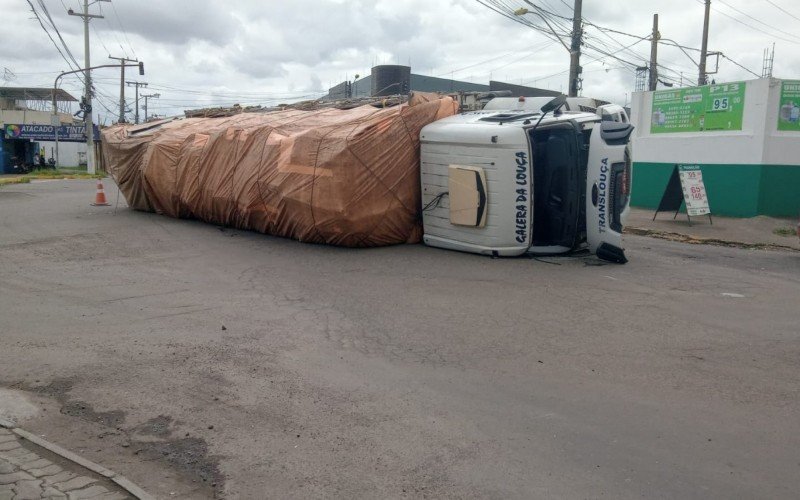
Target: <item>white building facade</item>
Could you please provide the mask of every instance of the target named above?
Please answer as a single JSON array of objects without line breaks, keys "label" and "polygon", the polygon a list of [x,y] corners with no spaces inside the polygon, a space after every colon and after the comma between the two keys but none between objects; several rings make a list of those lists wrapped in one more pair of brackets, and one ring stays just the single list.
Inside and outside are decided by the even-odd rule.
[{"label": "white building facade", "polygon": [[656,209],[672,171],[677,164],[700,165],[713,214],[747,217],[760,215],[797,217],[800,208],[800,81],[767,78],[742,82],[634,93],[632,105],[632,122],[636,127],[633,137],[633,172],[632,205]]}]

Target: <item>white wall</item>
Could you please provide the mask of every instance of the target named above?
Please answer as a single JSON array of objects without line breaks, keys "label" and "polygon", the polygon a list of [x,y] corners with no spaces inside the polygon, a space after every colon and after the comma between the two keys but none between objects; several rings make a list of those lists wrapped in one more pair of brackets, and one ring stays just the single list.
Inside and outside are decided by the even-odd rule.
[{"label": "white wall", "polygon": [[[79,152],[84,153],[86,152],[86,144],[78,142],[59,142],[58,147],[58,165],[65,167],[73,167],[79,165]],[[55,158],[55,142],[38,141],[40,148],[44,146],[46,154],[46,159],[51,157]]]},{"label": "white wall", "polygon": [[781,81],[776,79],[759,79],[746,82],[742,131],[722,131],[650,134],[653,92],[638,92],[633,94],[631,121],[636,127],[633,138],[634,162],[725,164],[800,164],[800,136],[795,132],[777,131]]},{"label": "white wall", "polygon": [[[51,125],[51,113],[44,111],[22,110],[0,110],[0,124],[26,124],[47,125]],[[68,113],[58,113],[61,124],[74,124],[73,116]]]}]

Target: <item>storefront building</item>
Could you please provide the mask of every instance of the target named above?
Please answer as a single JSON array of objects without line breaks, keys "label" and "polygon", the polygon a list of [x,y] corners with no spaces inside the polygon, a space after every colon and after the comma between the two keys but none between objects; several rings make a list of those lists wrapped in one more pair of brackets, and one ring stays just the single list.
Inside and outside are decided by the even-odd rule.
[{"label": "storefront building", "polygon": [[[76,166],[85,162],[86,148],[85,128],[83,123],[75,122],[72,112],[72,104],[78,101],[66,91],[58,89],[55,95],[57,114],[53,116],[53,89],[22,87],[0,87],[0,158],[0,173],[18,173],[22,164],[29,167],[40,165],[39,157],[44,156],[45,165],[49,159],[58,160],[59,166]],[[95,137],[100,137],[95,127]]]}]

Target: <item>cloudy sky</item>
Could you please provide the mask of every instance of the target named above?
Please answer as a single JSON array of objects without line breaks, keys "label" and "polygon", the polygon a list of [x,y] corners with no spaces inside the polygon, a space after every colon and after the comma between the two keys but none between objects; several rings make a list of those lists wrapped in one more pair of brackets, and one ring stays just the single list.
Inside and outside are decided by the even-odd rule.
[{"label": "cloudy sky", "polygon": [[[485,83],[492,79],[566,91],[569,55],[562,45],[541,33],[491,10],[481,3],[533,8],[521,0],[238,0],[224,2],[205,0],[117,0],[93,3],[89,11],[106,17],[91,20],[91,64],[109,63],[108,55],[133,57],[145,62],[146,75],[142,78],[131,68],[125,79],[149,82],[143,93],[160,94],[160,99],[150,99],[150,113],[177,114],[186,108],[237,103],[269,105],[322,95],[329,87],[356,74],[366,75],[373,64],[410,64],[414,73]],[[696,81],[703,16],[703,0],[584,0],[583,15],[586,25],[583,94],[624,104],[635,86],[634,67],[649,60],[649,36],[654,12],[659,14],[661,37],[670,40],[658,48],[663,79],[676,83]],[[755,78],[747,69],[761,75],[764,49],[775,44],[774,76],[785,78],[800,78],[800,34],[793,29],[800,24],[800,3],[796,0],[712,0],[709,50],[724,52],[715,79],[719,82]],[[0,76],[2,85],[51,87],[57,73],[71,69],[32,13],[32,3],[57,44],[59,35],[81,66],[84,59],[82,19],[66,14],[69,8],[80,10],[81,0],[0,0]],[[94,72],[99,103],[94,106],[101,122],[115,121],[119,102],[119,70],[104,69]],[[571,0],[532,0],[535,5],[564,18],[572,17]],[[66,77],[61,86],[77,96],[82,86],[76,77]],[[126,99],[132,111],[133,88],[126,88]],[[543,26],[542,20],[528,13],[527,20]],[[687,54],[668,43],[684,45]],[[43,4],[58,32],[51,28]],[[569,21],[556,17],[558,22],[568,25]]]}]

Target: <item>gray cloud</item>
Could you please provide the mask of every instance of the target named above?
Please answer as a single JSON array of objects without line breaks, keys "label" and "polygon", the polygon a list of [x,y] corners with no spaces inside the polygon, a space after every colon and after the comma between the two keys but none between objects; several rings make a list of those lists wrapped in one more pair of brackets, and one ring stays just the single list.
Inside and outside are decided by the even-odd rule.
[{"label": "gray cloud", "polygon": [[152,42],[181,46],[199,40],[219,45],[227,45],[237,32],[238,25],[232,14],[233,10],[230,3],[207,0],[170,0],[151,3],[149,8],[142,5],[150,2],[130,2],[116,1],[114,7],[102,7],[108,22],[97,23],[104,33],[119,30],[121,20],[128,35],[137,35]]},{"label": "gray cloud", "polygon": [[321,79],[315,74],[312,74],[310,80],[310,85],[307,89],[311,92],[320,92],[324,90]]},{"label": "gray cloud", "polygon": [[[365,76],[373,63],[411,62],[413,72],[486,82],[491,78],[559,90],[566,86],[567,51],[541,34],[501,16],[472,0],[240,0],[224,3],[207,0],[116,0],[114,4],[96,3],[91,10],[102,9],[107,18],[92,20],[92,62],[106,62],[108,53],[136,55],[146,62],[147,80],[163,97],[152,105],[163,112],[176,113],[200,103],[223,104],[227,102],[268,103],[306,95],[359,73]],[[774,32],[771,26],[793,34],[790,18],[768,4],[751,5],[740,0],[730,4],[767,23],[768,27],[744,20],[792,41],[783,41],[746,27],[721,14],[743,17],[718,2],[712,15],[710,48],[721,51],[745,66],[760,72],[762,50],[777,39],[776,76],[794,77],[800,64],[799,37]],[[591,22],[641,37],[648,36],[654,11],[660,14],[662,36],[692,47],[699,46],[703,7],[694,0],[636,2],[629,0],[585,1],[584,14]],[[19,75],[18,84],[47,86],[66,65],[30,14],[25,0],[0,0],[3,16],[1,62]],[[635,83],[632,67],[649,58],[649,42],[644,39],[626,51],[621,47],[637,42],[637,38],[611,33],[607,36],[587,25],[583,60],[585,94],[623,102]],[[59,29],[78,60],[83,62],[82,20],[66,14],[60,2],[45,0]],[[661,45],[658,56],[666,78],[695,80],[696,65],[677,48]],[[101,101],[112,108],[117,97],[119,72],[101,69],[94,74]],[[723,59],[717,81],[751,79],[746,71]],[[571,9],[558,0],[533,0],[567,18]],[[800,17],[800,7],[790,0],[774,1]],[[79,93],[77,79],[65,79],[64,87]],[[123,34],[113,4],[125,29]]]}]

